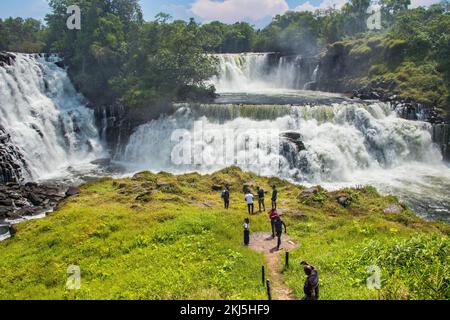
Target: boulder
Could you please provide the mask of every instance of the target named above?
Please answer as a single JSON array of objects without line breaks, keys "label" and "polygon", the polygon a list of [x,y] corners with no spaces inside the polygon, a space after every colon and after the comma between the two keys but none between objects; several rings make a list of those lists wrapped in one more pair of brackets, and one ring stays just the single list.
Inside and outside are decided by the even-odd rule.
[{"label": "boulder", "polygon": [[383,212],[386,214],[398,214],[402,212],[403,210],[403,209],[400,205],[396,204],[392,204],[384,208]]},{"label": "boulder", "polygon": [[320,191],[319,187],[315,186],[317,187],[312,187],[304,190],[301,192],[299,196],[301,199],[309,197],[320,192]]},{"label": "boulder", "polygon": [[218,185],[214,185],[210,188],[214,191],[221,191],[222,190],[222,186]]},{"label": "boulder", "polygon": [[346,208],[350,206],[351,202],[351,198],[350,198],[346,196],[338,196],[336,199],[336,200],[342,207]]}]

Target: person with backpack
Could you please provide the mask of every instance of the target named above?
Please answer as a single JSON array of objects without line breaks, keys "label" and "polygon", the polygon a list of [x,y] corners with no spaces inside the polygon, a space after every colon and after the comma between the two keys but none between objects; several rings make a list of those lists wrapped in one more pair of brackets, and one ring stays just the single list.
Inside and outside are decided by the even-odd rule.
[{"label": "person with backpack", "polygon": [[225,188],[222,192],[221,196],[224,202],[224,208],[227,209],[229,208],[229,204],[230,194],[229,189],[230,188],[226,187]]},{"label": "person with backpack", "polygon": [[273,188],[271,200],[272,202],[272,208],[276,209],[277,207],[278,190],[277,189],[275,185],[273,185],[272,190]]},{"label": "person with backpack", "polygon": [[278,239],[277,242],[277,250],[280,250],[282,233],[283,233],[283,225],[285,233],[287,233],[287,230],[286,225],[279,215],[277,215],[274,219],[274,226],[276,235]]},{"label": "person with backpack", "polygon": [[247,204],[248,209],[248,213],[250,214],[254,214],[254,205],[253,201],[254,197],[253,195],[249,190],[248,192],[245,196],[245,200]]},{"label": "person with backpack", "polygon": [[304,291],[305,295],[302,299],[303,300],[318,300],[319,298],[319,280],[318,271],[315,269],[316,268],[305,261],[300,262],[302,263],[300,264],[304,266],[304,271],[307,277],[305,281],[304,287]]},{"label": "person with backpack", "polygon": [[250,232],[249,228],[250,220],[247,218],[245,218],[244,221],[244,245],[247,246],[249,245],[250,239]]},{"label": "person with backpack", "polygon": [[264,211],[266,210],[265,207],[264,196],[265,198],[265,193],[263,189],[259,187],[257,187],[258,204],[259,208],[259,212],[263,211],[261,209],[262,207]]}]

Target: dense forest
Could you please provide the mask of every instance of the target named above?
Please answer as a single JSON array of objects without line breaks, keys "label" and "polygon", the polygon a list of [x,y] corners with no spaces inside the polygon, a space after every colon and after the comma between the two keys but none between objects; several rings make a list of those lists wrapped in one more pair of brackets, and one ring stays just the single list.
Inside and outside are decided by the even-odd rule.
[{"label": "dense forest", "polygon": [[[214,97],[214,88],[207,85],[206,80],[216,73],[215,58],[204,53],[275,52],[325,57],[329,55],[344,55],[348,63],[356,67],[351,70],[346,70],[335,80],[345,84],[342,88],[329,88],[346,91],[379,79],[395,81],[396,94],[413,97],[417,101],[440,107],[442,111],[449,110],[450,100],[450,15],[443,4],[433,5],[427,8],[408,9],[410,0],[383,0],[379,2],[382,15],[382,30],[367,31],[368,8],[371,0],[351,0],[340,10],[327,10],[323,12],[288,12],[283,15],[277,15],[267,27],[260,30],[245,22],[226,24],[217,21],[201,24],[192,19],[188,21],[174,20],[169,14],[159,13],[153,21],[144,21],[138,0],[49,0],[52,11],[46,18],[45,24],[33,19],[9,18],[0,22],[0,50],[31,52],[63,52],[77,88],[96,104],[107,104],[118,101],[129,107],[154,107],[175,100],[200,100]],[[83,19],[81,31],[69,30],[65,27],[68,2],[78,4],[82,9]]]}]

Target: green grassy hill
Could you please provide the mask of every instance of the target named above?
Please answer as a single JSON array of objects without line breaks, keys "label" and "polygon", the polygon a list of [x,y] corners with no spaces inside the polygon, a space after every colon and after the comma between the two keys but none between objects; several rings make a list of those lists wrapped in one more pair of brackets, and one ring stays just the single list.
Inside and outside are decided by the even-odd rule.
[{"label": "green grassy hill", "polygon": [[[416,217],[407,209],[395,214],[386,214],[382,211],[389,205],[399,203],[395,197],[382,197],[372,188],[350,189],[329,193],[323,190],[309,197],[300,197],[304,188],[275,178],[263,178],[232,167],[204,177],[197,174],[174,176],[166,173],[154,174],[146,172],[135,175],[132,179],[106,179],[83,186],[79,197],[69,199],[55,212],[45,219],[19,224],[16,237],[0,243],[0,299],[266,299],[265,290],[261,284],[261,265],[265,263],[262,255],[242,246],[242,222],[247,215],[242,193],[243,184],[253,189],[258,185],[269,191],[272,184],[279,185],[280,206],[290,234],[301,246],[291,253],[291,267],[284,271],[285,282],[298,298],[302,297],[304,277],[298,261],[306,260],[317,267],[320,273],[321,299],[449,299],[449,226],[445,224],[426,222]],[[66,290],[67,269],[72,263],[81,267],[81,290]],[[378,291],[366,287],[367,267],[374,264],[381,268],[382,289]],[[231,207],[229,211],[223,210],[219,191],[213,191],[212,186],[231,185]],[[270,230],[267,214],[250,216],[252,232]],[[352,200],[346,209],[335,201],[337,196],[345,196]]]}]

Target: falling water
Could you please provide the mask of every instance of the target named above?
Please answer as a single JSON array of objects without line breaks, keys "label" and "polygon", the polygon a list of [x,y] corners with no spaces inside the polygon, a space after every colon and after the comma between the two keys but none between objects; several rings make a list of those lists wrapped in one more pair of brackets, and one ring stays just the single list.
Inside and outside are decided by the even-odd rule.
[{"label": "falling water", "polygon": [[46,59],[39,55],[16,54],[16,61],[13,65],[0,68],[0,124],[10,136],[15,146],[19,148],[24,156],[28,173],[27,180],[38,180],[67,175],[67,170],[77,170],[91,161],[103,155],[103,150],[95,124],[93,111],[86,107],[86,102],[82,96],[76,92],[65,70],[60,68],[54,63],[59,58],[53,55]]}]

